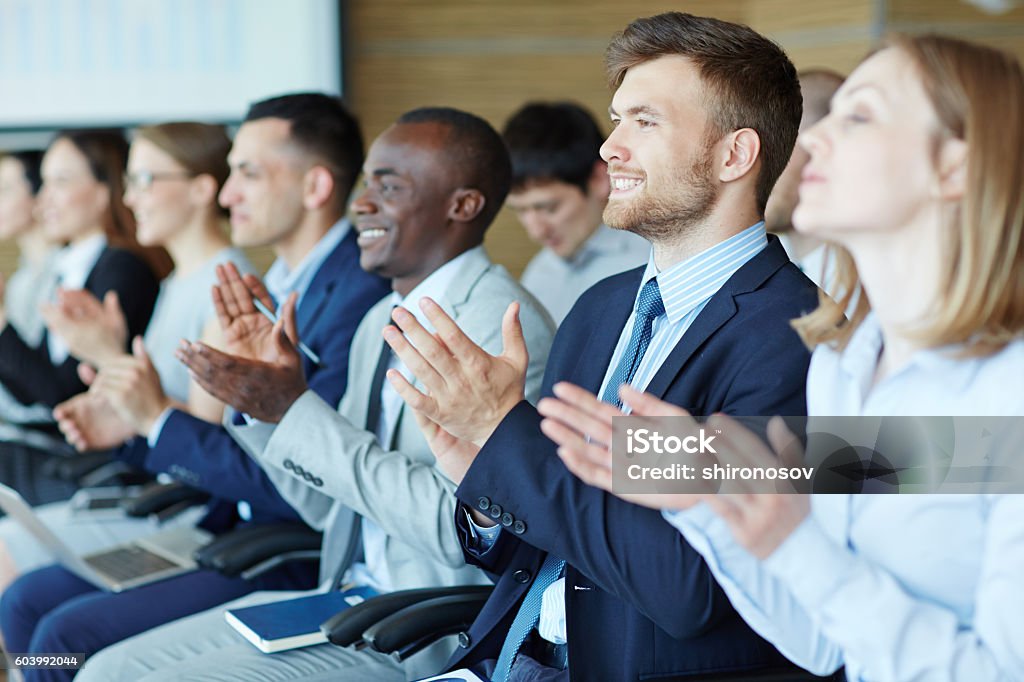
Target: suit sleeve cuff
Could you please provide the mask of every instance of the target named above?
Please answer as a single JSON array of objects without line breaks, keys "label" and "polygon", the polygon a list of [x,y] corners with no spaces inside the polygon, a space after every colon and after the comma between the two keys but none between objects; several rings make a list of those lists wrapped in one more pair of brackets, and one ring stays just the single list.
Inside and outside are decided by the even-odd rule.
[{"label": "suit sleeve cuff", "polygon": [[158,442],[165,425],[175,408],[166,408],[154,422],[147,436],[147,443],[150,448],[154,448]]}]

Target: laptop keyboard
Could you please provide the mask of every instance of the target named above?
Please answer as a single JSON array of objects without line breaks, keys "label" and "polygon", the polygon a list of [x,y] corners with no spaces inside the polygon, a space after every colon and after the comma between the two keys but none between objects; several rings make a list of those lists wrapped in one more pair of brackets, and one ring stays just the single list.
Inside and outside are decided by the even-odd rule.
[{"label": "laptop keyboard", "polygon": [[131,546],[83,558],[84,561],[98,571],[119,582],[137,578],[178,567],[178,565],[140,547]]}]

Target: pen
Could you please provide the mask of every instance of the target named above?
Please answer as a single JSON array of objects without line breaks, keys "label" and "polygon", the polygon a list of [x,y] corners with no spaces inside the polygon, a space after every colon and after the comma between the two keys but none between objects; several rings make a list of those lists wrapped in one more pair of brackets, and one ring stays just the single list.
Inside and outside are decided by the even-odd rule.
[{"label": "pen", "polygon": [[[253,298],[253,302],[258,311],[264,315],[267,319],[276,325],[277,319],[275,313],[268,308],[257,298]],[[310,349],[306,344],[299,340],[297,345],[300,351],[304,353],[313,363],[319,366],[321,363],[319,356]]]}]

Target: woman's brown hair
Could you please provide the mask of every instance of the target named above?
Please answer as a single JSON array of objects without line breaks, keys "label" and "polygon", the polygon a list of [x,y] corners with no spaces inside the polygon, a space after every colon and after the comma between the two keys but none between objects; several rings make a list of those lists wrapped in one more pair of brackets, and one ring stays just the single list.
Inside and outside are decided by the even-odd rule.
[{"label": "woman's brown hair", "polygon": [[103,220],[103,226],[109,245],[132,251],[145,260],[159,278],[166,276],[174,266],[165,249],[141,247],[136,240],[136,224],[133,214],[123,201],[124,190],[123,177],[127,165],[128,145],[122,131],[115,129],[93,129],[89,130],[69,130],[58,133],[55,140],[67,140],[85,157],[92,177],[107,188],[109,201],[108,210]]}]

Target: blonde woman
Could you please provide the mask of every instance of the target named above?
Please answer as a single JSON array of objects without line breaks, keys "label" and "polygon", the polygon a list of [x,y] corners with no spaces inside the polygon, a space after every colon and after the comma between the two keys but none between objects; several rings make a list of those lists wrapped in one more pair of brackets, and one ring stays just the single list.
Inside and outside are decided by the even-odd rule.
[{"label": "blonde woman", "polygon": [[[794,223],[799,231],[839,244],[841,295],[794,324],[814,350],[808,378],[808,410],[810,415],[1024,415],[1024,198],[1019,190],[1024,184],[1024,76],[1018,61],[999,51],[946,37],[897,38],[863,62],[835,96],[830,115],[800,138],[812,158],[804,173]],[[756,495],[725,496],[645,495],[628,498],[651,507],[674,509],[664,515],[704,557],[742,617],[795,663],[824,675],[845,666],[848,679],[860,681],[955,680],[1024,680],[1024,495]],[[585,481],[610,489],[609,420],[618,412],[571,386],[559,386],[556,399],[541,403],[545,431],[561,445],[560,456]],[[623,399],[637,415],[681,415],[680,409],[624,386]],[[768,430],[775,452],[784,452],[789,437],[777,422]],[[757,451],[759,442],[741,433],[731,440],[733,448]],[[860,293],[859,300],[848,323],[842,311]]]}]

